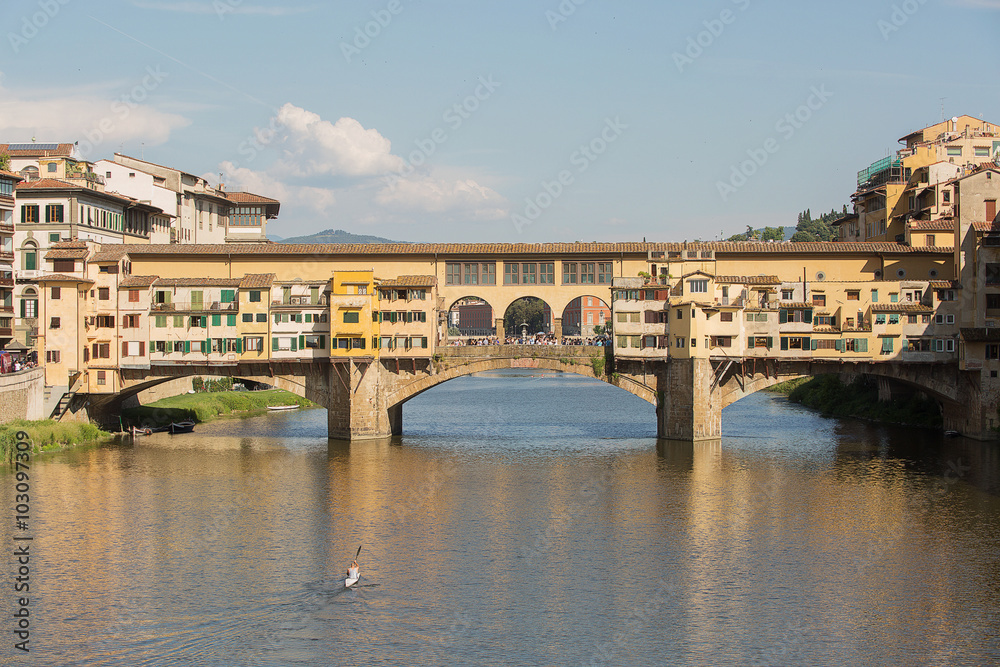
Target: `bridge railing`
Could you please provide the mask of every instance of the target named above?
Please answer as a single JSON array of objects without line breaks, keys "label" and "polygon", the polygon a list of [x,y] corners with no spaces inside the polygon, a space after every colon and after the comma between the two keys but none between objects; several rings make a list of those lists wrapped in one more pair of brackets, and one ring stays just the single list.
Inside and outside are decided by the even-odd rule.
[{"label": "bridge railing", "polygon": [[547,358],[579,357],[604,356],[606,348],[598,346],[574,345],[474,345],[472,346],[458,346],[438,347],[436,352],[444,357],[451,358],[459,357],[464,358],[487,357],[515,358],[524,357]]}]

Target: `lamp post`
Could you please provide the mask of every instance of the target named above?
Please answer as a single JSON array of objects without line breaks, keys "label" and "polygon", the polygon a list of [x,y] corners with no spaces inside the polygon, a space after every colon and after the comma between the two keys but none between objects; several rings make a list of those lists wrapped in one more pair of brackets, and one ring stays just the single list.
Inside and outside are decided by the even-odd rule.
[{"label": "lamp post", "polygon": [[521,335],[522,344],[526,344],[528,323],[523,321],[520,326],[522,330]]}]

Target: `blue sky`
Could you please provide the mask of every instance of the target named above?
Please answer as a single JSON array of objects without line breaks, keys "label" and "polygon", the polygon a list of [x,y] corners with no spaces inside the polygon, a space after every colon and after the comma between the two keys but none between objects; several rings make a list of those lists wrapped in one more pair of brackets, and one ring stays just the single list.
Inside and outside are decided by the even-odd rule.
[{"label": "blue sky", "polygon": [[815,213],[848,204],[858,170],[898,147],[897,138],[942,118],[956,115],[967,114],[1000,123],[1000,90],[996,78],[1000,0],[878,0],[817,3],[734,0],[694,3],[587,0],[504,1],[394,0],[339,2],[244,0],[5,1],[0,9],[6,34],[0,47],[0,142],[79,141],[87,159],[110,157],[116,150],[175,167],[282,200],[281,214],[268,231],[285,237],[333,228],[409,241],[514,242],[716,239],[759,226],[794,225],[797,212],[808,207]]}]

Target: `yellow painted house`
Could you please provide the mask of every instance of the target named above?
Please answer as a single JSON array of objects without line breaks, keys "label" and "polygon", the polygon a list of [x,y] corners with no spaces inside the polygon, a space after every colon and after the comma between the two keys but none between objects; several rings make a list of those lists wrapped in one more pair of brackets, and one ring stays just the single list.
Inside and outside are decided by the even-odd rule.
[{"label": "yellow painted house", "polygon": [[334,271],[330,299],[331,357],[372,357],[376,359],[379,355],[378,342],[380,330],[377,314],[379,311],[377,290],[373,270]]}]

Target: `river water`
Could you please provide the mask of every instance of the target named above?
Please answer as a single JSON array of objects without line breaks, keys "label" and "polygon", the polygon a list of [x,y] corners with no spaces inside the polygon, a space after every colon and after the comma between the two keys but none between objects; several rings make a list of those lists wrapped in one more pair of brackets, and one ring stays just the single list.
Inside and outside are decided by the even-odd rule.
[{"label": "river water", "polygon": [[[995,444],[943,438],[940,434],[828,419],[762,392],[725,409],[722,442],[699,445],[656,440],[652,406],[614,387],[582,377],[539,371],[509,371],[455,379],[416,398],[404,407],[404,435],[390,443],[329,443],[322,409],[218,421],[185,435],[159,434],[131,443],[36,456],[32,466],[31,665],[1000,665],[1000,457]],[[362,581],[345,592],[341,578],[360,544]],[[12,648],[11,615],[5,612],[3,665],[23,662]],[[4,484],[4,507],[13,508],[13,484]],[[3,521],[3,539],[11,546],[11,519]],[[7,583],[4,608],[13,610],[14,593]]]}]

